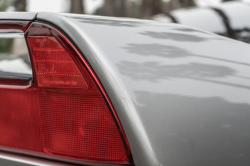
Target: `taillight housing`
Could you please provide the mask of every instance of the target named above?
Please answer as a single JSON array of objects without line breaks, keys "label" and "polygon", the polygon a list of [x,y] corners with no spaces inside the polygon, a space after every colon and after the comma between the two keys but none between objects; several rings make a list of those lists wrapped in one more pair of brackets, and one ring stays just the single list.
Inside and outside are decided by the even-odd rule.
[{"label": "taillight housing", "polygon": [[10,33],[13,30],[19,30],[21,32],[25,32],[29,26],[31,22],[29,21],[9,21],[5,20],[3,21],[4,20],[0,21],[0,29],[9,31]]},{"label": "taillight housing", "polygon": [[128,143],[119,120],[109,99],[101,84],[84,58],[70,41],[57,29],[49,25],[43,23],[33,22],[26,32],[25,35],[29,50],[33,67],[33,82],[29,87],[17,89],[0,88],[0,127],[0,132],[5,135],[0,137],[0,146],[16,148],[27,151],[28,154],[34,154],[57,159],[67,159],[71,161],[118,164],[127,165],[133,164],[132,158]]}]

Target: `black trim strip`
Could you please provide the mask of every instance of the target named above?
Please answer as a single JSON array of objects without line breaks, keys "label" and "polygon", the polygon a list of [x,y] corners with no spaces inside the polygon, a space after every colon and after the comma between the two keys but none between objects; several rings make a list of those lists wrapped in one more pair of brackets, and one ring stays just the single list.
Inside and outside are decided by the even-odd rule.
[{"label": "black trim strip", "polygon": [[27,86],[31,84],[32,79],[18,79],[4,78],[0,78],[0,84],[3,85],[12,85],[23,86]]},{"label": "black trim strip", "polygon": [[178,23],[177,19],[170,13],[165,13],[166,16],[170,17],[170,19],[171,19],[173,23]]},{"label": "black trim strip", "polygon": [[234,32],[232,28],[231,27],[230,22],[228,18],[225,13],[221,10],[217,8],[210,8],[213,10],[222,18],[224,24],[227,31],[228,37],[233,38],[231,39],[236,39],[235,33]]}]

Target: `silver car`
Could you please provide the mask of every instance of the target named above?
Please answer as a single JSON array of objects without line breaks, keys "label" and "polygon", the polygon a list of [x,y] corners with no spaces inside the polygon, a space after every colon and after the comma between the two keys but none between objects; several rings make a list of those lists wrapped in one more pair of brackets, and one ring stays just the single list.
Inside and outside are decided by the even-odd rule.
[{"label": "silver car", "polygon": [[0,165],[82,165],[141,166],[250,166],[250,161],[250,56],[250,46],[244,43],[182,25],[134,19],[125,19],[82,15],[39,12],[40,13],[0,13]]}]

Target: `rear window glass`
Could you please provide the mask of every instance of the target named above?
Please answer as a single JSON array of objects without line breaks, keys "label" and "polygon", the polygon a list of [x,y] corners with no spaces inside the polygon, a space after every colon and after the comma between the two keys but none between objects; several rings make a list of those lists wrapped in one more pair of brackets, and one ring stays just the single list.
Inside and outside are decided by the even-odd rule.
[{"label": "rear window glass", "polygon": [[1,34],[0,32],[0,78],[19,78],[23,79],[28,78],[26,79],[32,78],[32,69],[28,50],[25,39],[23,34],[14,34],[16,33],[10,34]]}]

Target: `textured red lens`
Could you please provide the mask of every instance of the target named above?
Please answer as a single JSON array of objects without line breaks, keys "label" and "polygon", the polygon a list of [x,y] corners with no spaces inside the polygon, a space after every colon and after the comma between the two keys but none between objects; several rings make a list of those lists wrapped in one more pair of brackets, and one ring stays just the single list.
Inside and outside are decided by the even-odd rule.
[{"label": "textured red lens", "polygon": [[43,149],[42,142],[38,140],[40,140],[39,127],[39,123],[37,122],[38,112],[34,110],[35,108],[35,91],[33,88],[27,89],[5,89],[1,88],[0,91],[0,134],[1,132],[0,141],[0,145],[18,148],[40,152],[42,152],[42,147]]},{"label": "textured red lens", "polygon": [[0,139],[0,145],[28,150],[42,154],[42,153],[56,157],[76,158],[80,160],[117,163],[124,164],[132,163],[130,153],[115,114],[109,106],[107,101],[92,77],[91,70],[81,59],[73,46],[62,34],[52,27],[39,23],[32,23],[26,35],[26,39],[30,50],[33,67],[34,78],[33,83],[30,87],[21,89],[7,89],[0,88],[0,133],[5,134]]},{"label": "textured red lens", "polygon": [[98,92],[82,93],[59,93],[54,90],[46,90],[38,93],[40,113],[40,118],[41,134],[43,138],[43,148],[46,153],[55,154],[80,158],[114,161],[122,160],[125,155],[125,151],[123,143],[116,125],[105,102]]},{"label": "textured red lens", "polygon": [[40,87],[46,86],[65,87],[78,87],[87,88],[87,84],[78,68],[69,54],[63,47],[55,37],[29,37],[30,46],[34,61],[34,65],[36,69],[37,80]]}]

